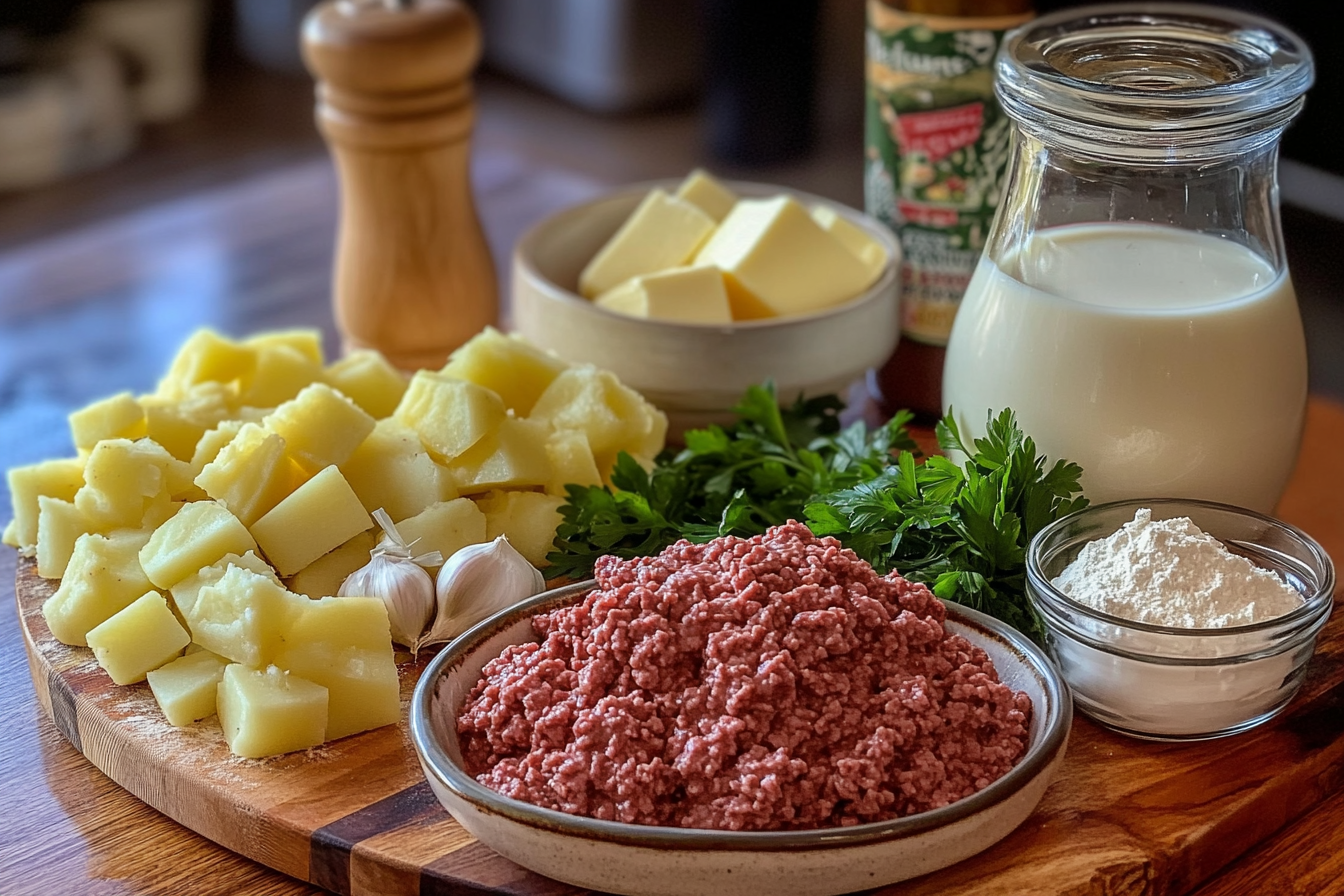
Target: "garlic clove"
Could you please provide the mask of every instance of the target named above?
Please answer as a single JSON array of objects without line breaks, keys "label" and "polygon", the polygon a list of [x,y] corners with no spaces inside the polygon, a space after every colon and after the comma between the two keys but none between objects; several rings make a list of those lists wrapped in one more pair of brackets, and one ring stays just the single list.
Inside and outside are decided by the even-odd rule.
[{"label": "garlic clove", "polygon": [[435,607],[435,583],[423,566],[441,564],[441,556],[437,551],[416,557],[411,556],[411,545],[406,543],[385,511],[380,508],[372,514],[384,531],[384,537],[372,551],[369,563],[349,575],[339,588],[337,596],[367,596],[381,599],[387,609],[391,637],[394,642],[413,648],[429,623]]},{"label": "garlic clove", "polygon": [[445,643],[481,621],[545,589],[545,577],[501,535],[492,542],[464,547],[448,558],[439,571],[436,587],[436,613],[432,628],[415,646]]}]

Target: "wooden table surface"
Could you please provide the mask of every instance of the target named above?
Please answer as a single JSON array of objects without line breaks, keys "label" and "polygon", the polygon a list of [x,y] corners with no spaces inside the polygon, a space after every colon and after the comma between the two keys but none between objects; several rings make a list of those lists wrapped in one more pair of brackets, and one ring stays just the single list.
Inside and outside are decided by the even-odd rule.
[{"label": "wooden table surface", "polygon": [[[294,164],[0,252],[0,468],[71,453],[64,415],[84,402],[119,390],[150,391],[180,341],[197,326],[208,325],[233,334],[283,326],[320,326],[332,349],[337,343],[328,299],[337,196],[330,166],[324,157]],[[324,892],[227,852],[150,809],[102,776],[63,739],[35,702],[12,600],[15,555],[5,548],[0,562],[0,716],[7,729],[0,738],[0,894],[245,894],[284,896]],[[1195,892],[1200,896],[1264,893],[1344,893],[1344,796],[1343,792],[1243,856]],[[478,201],[503,284],[507,284],[506,251],[532,220],[603,189],[603,180],[582,166],[546,165],[487,143],[478,149],[474,175]],[[1314,397],[1303,461],[1282,515],[1308,529],[1338,558],[1344,559],[1344,404]],[[0,497],[8,517],[8,494],[0,486]]]}]

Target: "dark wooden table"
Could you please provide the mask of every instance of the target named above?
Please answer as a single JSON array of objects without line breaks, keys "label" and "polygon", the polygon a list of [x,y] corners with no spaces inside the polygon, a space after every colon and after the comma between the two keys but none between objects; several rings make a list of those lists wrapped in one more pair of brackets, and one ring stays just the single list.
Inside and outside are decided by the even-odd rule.
[{"label": "dark wooden table", "polygon": [[[0,252],[0,468],[71,453],[64,417],[73,407],[118,390],[149,391],[183,337],[201,325],[234,334],[285,326],[320,326],[332,350],[337,342],[328,299],[336,206],[335,181],[325,158],[316,155],[74,229],[62,230]],[[65,742],[35,702],[11,596],[14,554],[5,548],[0,562],[0,716],[7,727],[0,740],[0,894],[313,894],[321,891],[225,851],[150,809],[106,779]],[[643,171],[622,168],[604,179],[582,164],[546,163],[512,150],[505,139],[479,142],[475,178],[480,207],[505,285],[508,249],[525,227],[541,216]],[[1264,893],[1344,893],[1344,794],[1340,794],[1241,857],[1228,856],[1229,867],[1195,892],[1200,896]],[[1344,558],[1344,404],[1313,398],[1311,428],[1299,477],[1283,514],[1318,536],[1337,557]]]}]

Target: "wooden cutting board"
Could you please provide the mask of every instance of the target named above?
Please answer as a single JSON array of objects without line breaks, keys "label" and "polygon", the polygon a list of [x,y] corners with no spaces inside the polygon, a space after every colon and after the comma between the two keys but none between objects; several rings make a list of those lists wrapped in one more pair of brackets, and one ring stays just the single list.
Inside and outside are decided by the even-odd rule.
[{"label": "wooden cutting board", "polygon": [[[581,891],[528,872],[477,843],[440,807],[422,777],[404,722],[299,753],[258,762],[232,756],[212,718],[186,730],[165,723],[146,684],[116,688],[86,650],[62,645],[50,635],[39,608],[53,586],[36,575],[34,562],[21,560],[15,577],[18,608],[37,696],[65,737],[99,769],[138,798],[205,837],[256,861],[338,893],[385,896],[482,892],[538,896]],[[1338,613],[1325,627],[1303,688],[1284,716],[1237,737],[1189,745],[1147,743],[1114,735],[1077,716],[1061,772],[1036,811],[1017,831],[987,851],[947,870],[878,891],[891,896],[1071,896],[1086,894],[1162,896],[1185,893],[1281,826],[1309,810],[1344,783],[1344,618]],[[1314,404],[1302,461],[1279,513],[1318,537],[1336,557],[1344,556],[1344,528],[1340,508],[1344,493],[1338,446],[1344,442],[1344,409]],[[404,704],[425,661],[401,667]]]}]

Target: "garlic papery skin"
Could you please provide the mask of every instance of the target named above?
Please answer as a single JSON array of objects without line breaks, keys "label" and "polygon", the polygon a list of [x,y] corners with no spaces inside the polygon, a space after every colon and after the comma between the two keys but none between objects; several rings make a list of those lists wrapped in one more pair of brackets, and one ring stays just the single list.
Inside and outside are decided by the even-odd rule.
[{"label": "garlic papery skin", "polygon": [[375,597],[382,600],[387,609],[391,638],[394,642],[413,648],[429,623],[435,607],[435,583],[424,567],[440,565],[442,558],[438,551],[412,557],[410,544],[406,543],[385,511],[380,507],[373,515],[385,532],[384,537],[372,551],[369,563],[349,575],[339,588],[337,597],[360,596]]},{"label": "garlic papery skin", "polygon": [[437,609],[432,629],[414,647],[448,642],[483,620],[545,589],[545,577],[533,566],[502,535],[488,543],[467,546],[452,554],[439,570],[436,589]]}]

